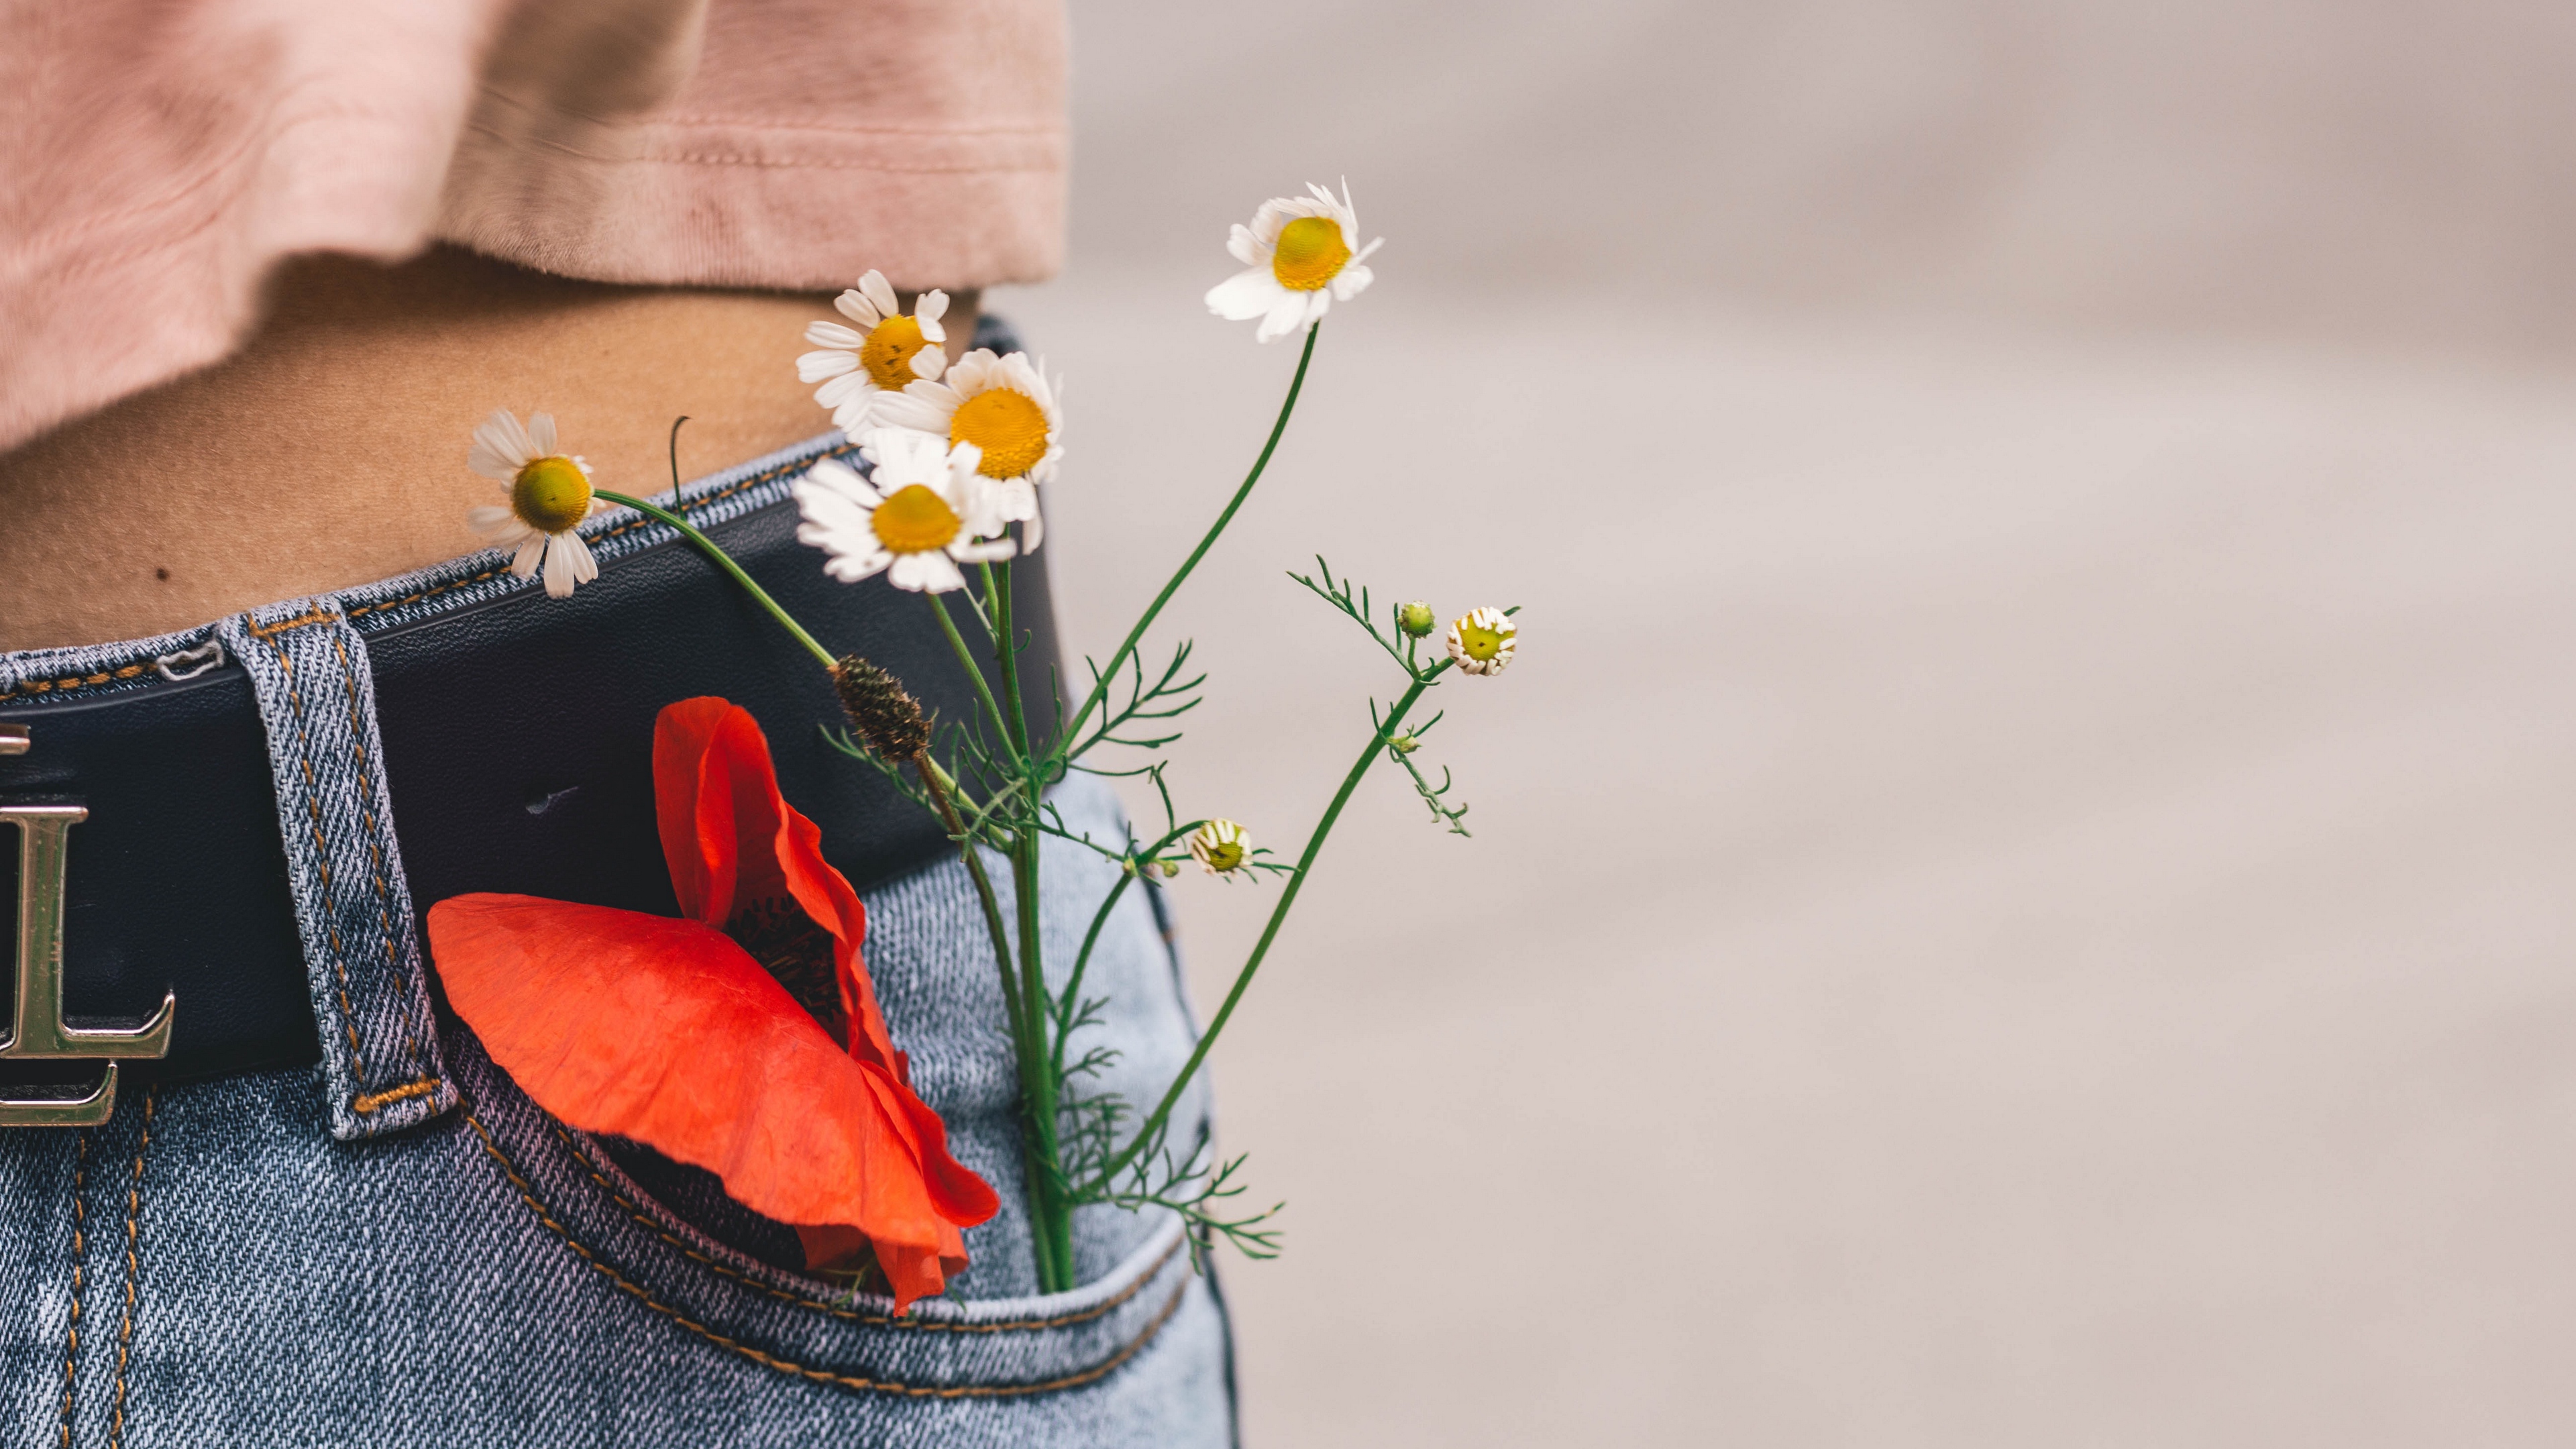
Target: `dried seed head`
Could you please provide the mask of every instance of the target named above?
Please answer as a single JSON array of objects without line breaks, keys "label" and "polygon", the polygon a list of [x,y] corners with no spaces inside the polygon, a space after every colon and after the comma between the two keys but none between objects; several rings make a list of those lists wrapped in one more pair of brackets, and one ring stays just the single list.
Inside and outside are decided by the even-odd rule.
[{"label": "dried seed head", "polygon": [[845,655],[830,669],[840,701],[855,728],[875,753],[890,761],[911,760],[928,745],[932,731],[917,701],[890,673],[857,655]]}]

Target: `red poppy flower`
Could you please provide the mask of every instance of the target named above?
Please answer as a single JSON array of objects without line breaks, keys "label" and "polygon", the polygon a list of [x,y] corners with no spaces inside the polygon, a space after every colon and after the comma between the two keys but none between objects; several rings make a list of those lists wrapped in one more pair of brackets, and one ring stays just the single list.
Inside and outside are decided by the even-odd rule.
[{"label": "red poppy flower", "polygon": [[513,895],[477,893],[437,902],[426,920],[434,958],[451,1004],[522,1090],[556,1117],[585,1130],[628,1137],[717,1174],[736,1201],[797,1228],[811,1267],[836,1266],[872,1249],[902,1312],[966,1263],[959,1228],[986,1221],[999,1205],[991,1186],[949,1156],[942,1120],[908,1088],[906,1058],[893,1047],[860,956],[866,913],[846,879],[821,858],[819,828],[782,800],[764,736],[746,710],[711,696],[668,705],[657,718],[654,767],[659,832],[682,919]]}]

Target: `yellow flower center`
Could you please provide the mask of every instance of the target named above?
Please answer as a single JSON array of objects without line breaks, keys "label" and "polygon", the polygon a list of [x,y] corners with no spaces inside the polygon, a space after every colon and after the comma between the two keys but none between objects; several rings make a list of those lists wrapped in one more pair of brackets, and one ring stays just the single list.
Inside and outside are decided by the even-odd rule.
[{"label": "yellow flower center", "polygon": [[912,368],[913,357],[928,344],[916,318],[899,314],[885,319],[869,332],[859,351],[860,360],[877,387],[899,392],[919,375]]},{"label": "yellow flower center", "polygon": [[568,457],[554,455],[537,459],[520,468],[511,487],[511,506],[515,515],[530,527],[547,534],[568,531],[589,515],[593,494],[591,483],[580,467]]},{"label": "yellow flower center", "polygon": [[950,443],[971,442],[983,451],[978,471],[985,477],[1008,480],[1025,474],[1045,457],[1048,442],[1046,415],[1033,398],[1012,389],[995,387],[968,399],[952,415]]},{"label": "yellow flower center", "polygon": [[1462,651],[1470,658],[1480,663],[1490,661],[1498,655],[1506,637],[1505,631],[1487,628],[1471,622],[1463,622],[1458,626]]},{"label": "yellow flower center", "polygon": [[1206,864],[1219,873],[1233,871],[1241,866],[1245,856],[1245,848],[1242,842],[1230,840],[1208,846]]},{"label": "yellow flower center", "polygon": [[957,513],[932,489],[919,483],[898,489],[873,511],[872,527],[880,543],[891,552],[903,554],[922,553],[942,548],[956,538],[963,524]]},{"label": "yellow flower center", "polygon": [[1303,217],[1286,223],[1278,236],[1273,259],[1274,276],[1283,287],[1293,290],[1312,291],[1325,287],[1353,256],[1338,223],[1330,217]]}]

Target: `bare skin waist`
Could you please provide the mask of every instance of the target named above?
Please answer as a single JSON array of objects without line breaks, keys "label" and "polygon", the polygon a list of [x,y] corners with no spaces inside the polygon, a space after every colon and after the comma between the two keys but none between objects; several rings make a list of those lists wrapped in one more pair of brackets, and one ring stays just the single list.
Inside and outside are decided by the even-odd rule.
[{"label": "bare skin waist", "polygon": [[[823,433],[831,421],[794,374],[804,325],[831,312],[826,296],[621,287],[551,277],[443,247],[395,268],[329,256],[291,263],[273,280],[266,318],[242,350],[224,363],[109,407],[0,457],[0,650],[107,642],[179,629],[268,602],[372,581],[474,551],[467,509],[498,500],[464,461],[473,427],[496,407],[555,414],[565,449],[585,456],[601,486],[643,494],[668,486],[665,444],[673,417],[690,414],[679,461],[685,478]],[[949,310],[952,355],[972,332],[975,298],[965,294]]]}]

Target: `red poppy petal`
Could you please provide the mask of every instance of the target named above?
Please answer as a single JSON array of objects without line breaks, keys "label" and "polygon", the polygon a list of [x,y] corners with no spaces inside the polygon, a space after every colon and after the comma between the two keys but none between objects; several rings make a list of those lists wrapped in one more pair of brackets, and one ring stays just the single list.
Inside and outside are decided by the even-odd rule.
[{"label": "red poppy petal", "polygon": [[967,1265],[961,1238],[934,1250],[890,1244],[878,1245],[856,1230],[838,1226],[812,1227],[796,1227],[809,1269],[849,1268],[872,1256],[884,1272],[899,1302],[907,1305],[920,1297],[937,1295],[945,1291],[947,1278]]},{"label": "red poppy petal", "polygon": [[908,1061],[894,1047],[860,952],[866,929],[865,909],[844,876],[822,859],[819,826],[782,802],[776,846],[785,886],[810,918],[834,936],[836,975],[844,1013],[853,1024],[849,1046],[851,1055],[880,1062],[900,1081],[908,1080]]},{"label": "red poppy petal", "polygon": [[894,1047],[860,955],[866,927],[864,908],[844,876],[822,858],[820,828],[782,799],[765,736],[749,712],[717,697],[698,697],[666,706],[657,719],[655,764],[659,828],[684,912],[710,924],[725,925],[735,903],[789,897],[835,940],[835,971],[845,1013],[853,1024],[850,1053],[882,1064],[903,1081],[909,1064]]},{"label": "red poppy petal", "polygon": [[936,1116],[885,1070],[850,1057],[739,945],[704,923],[518,896],[482,894],[442,900],[427,913],[433,955],[451,1004],[524,1091],[552,1114],[584,1130],[627,1136],[716,1173],[744,1206],[790,1224],[853,1226],[906,1268],[897,1291],[926,1282],[918,1263],[943,1255],[960,1226],[983,1220],[998,1203],[990,1188],[948,1156]]},{"label": "red poppy petal", "polygon": [[[674,891],[683,916],[718,925],[730,912],[736,854],[729,841],[717,860],[710,861],[701,846],[698,818],[702,766],[718,728],[737,707],[718,697],[698,697],[667,705],[656,717],[653,757],[657,828]],[[711,895],[720,899],[716,911],[708,910]]]},{"label": "red poppy petal", "polygon": [[923,1171],[925,1189],[946,1220],[969,1225],[984,1222],[998,1210],[999,1200],[995,1190],[979,1176],[956,1162],[947,1147],[944,1121],[906,1085],[868,1062],[861,1065],[870,1068],[884,1108],[906,1140]]}]

